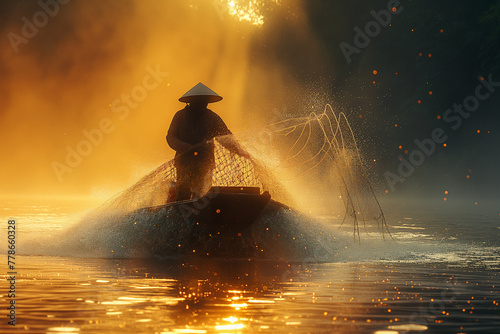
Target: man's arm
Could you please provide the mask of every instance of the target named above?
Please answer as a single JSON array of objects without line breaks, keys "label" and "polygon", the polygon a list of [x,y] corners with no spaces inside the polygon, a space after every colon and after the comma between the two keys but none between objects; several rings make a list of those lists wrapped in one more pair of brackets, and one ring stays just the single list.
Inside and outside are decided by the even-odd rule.
[{"label": "man's arm", "polygon": [[178,138],[179,124],[179,118],[177,114],[176,114],[173,119],[170,125],[169,129],[167,133],[166,140],[169,146],[177,152],[182,152],[180,153],[190,150],[192,147],[192,145],[183,141]]},{"label": "man's arm", "polygon": [[182,141],[175,136],[175,135],[170,132],[169,132],[166,137],[167,142],[169,146],[173,149],[178,152],[184,152],[190,150],[192,147],[192,145],[183,141]]},{"label": "man's arm", "polygon": [[218,142],[232,153],[239,155],[246,158],[251,159],[249,153],[241,147],[241,146],[233,136],[233,135],[220,116],[216,115],[216,119],[217,129],[216,133]]}]

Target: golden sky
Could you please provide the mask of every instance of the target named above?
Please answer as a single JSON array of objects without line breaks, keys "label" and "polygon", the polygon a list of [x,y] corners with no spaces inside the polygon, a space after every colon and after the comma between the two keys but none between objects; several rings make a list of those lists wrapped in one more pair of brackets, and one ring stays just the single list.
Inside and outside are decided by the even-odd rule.
[{"label": "golden sky", "polygon": [[[295,1],[287,2],[286,8],[278,0],[260,1],[214,0],[120,1],[93,2],[74,0],[45,12],[47,20],[38,12],[45,11],[35,2],[25,2],[10,8],[9,19],[2,24],[3,39],[0,54],[2,61],[0,129],[0,138],[3,161],[0,167],[1,185],[0,194],[64,194],[107,197],[130,185],[141,176],[171,157],[174,153],[166,144],[165,133],[175,112],[184,106],[177,99],[187,90],[201,81],[223,96],[224,100],[209,107],[222,117],[233,132],[253,131],[268,118],[270,105],[278,105],[292,94],[302,90],[300,84],[290,76],[278,57],[272,54],[272,46],[267,49],[265,39],[272,37],[273,29],[266,15],[271,7],[274,15],[285,17],[293,39],[308,51],[306,58],[298,58],[308,66],[317,61],[320,56],[299,6]],[[261,46],[257,52],[253,47],[257,40]],[[37,25],[31,32],[26,22]]]}]

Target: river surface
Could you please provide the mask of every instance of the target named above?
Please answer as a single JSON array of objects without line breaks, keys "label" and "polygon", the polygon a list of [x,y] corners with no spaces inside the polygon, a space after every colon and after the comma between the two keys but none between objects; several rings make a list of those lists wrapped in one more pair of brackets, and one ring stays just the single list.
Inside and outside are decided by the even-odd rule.
[{"label": "river surface", "polygon": [[[458,205],[451,209],[442,205],[383,205],[394,240],[361,232],[361,243],[351,241],[332,242],[336,257],[319,263],[313,259],[227,259],[190,256],[177,259],[96,257],[75,257],[70,246],[65,253],[47,255],[27,247],[34,240],[55,235],[83,217],[84,213],[97,204],[89,201],[66,199],[3,200],[0,208],[2,266],[0,332],[59,333],[374,333],[378,334],[415,333],[500,333],[500,217],[494,207]],[[7,229],[9,218],[16,221],[16,250],[14,270],[9,269],[7,263]],[[15,300],[15,326],[9,325],[8,310],[11,300]],[[15,298],[8,297],[10,272],[15,272]],[[343,233],[336,222],[331,224],[332,233]]]}]

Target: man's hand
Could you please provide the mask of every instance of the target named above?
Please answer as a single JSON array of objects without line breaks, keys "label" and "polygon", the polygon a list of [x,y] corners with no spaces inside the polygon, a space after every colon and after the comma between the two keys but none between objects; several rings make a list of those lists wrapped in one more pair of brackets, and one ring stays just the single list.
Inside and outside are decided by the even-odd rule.
[{"label": "man's hand", "polygon": [[179,139],[174,135],[170,133],[169,133],[166,138],[168,143],[170,147],[176,151],[181,153],[186,152],[192,149],[194,146]]}]

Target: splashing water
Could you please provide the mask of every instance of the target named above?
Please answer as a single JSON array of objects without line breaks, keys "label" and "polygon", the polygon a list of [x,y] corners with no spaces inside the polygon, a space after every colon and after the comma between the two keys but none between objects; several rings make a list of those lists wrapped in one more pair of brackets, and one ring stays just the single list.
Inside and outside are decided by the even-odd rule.
[{"label": "splashing water", "polygon": [[[352,223],[355,240],[360,240],[359,222],[363,222],[366,231],[374,227],[384,236],[389,232],[383,213],[366,174],[353,132],[344,114],[335,114],[331,106],[327,105],[321,114],[313,113],[306,117],[290,119],[270,125],[258,132],[251,132],[215,138],[214,142],[216,167],[213,171],[211,185],[222,187],[258,187],[262,193],[268,191],[272,199],[252,225],[237,235],[212,234],[196,221],[186,218],[181,205],[166,205],[177,177],[173,160],[166,162],[92,212],[79,223],[69,229],[48,252],[52,254],[66,253],[69,246],[76,256],[111,257],[177,257],[189,254],[230,257],[252,257],[270,259],[296,259],[313,258],[319,261],[328,261],[337,255],[340,247],[344,248],[350,232],[333,231],[332,226],[336,223],[341,225],[348,221]],[[236,150],[227,149],[236,146]]]}]

